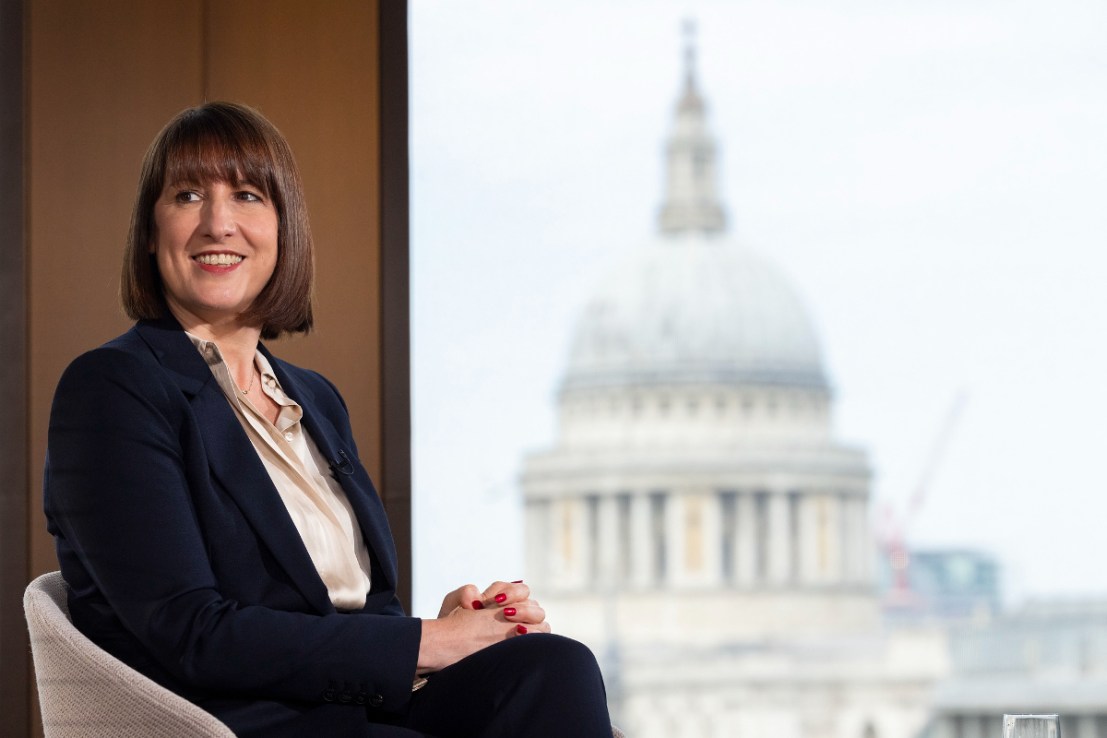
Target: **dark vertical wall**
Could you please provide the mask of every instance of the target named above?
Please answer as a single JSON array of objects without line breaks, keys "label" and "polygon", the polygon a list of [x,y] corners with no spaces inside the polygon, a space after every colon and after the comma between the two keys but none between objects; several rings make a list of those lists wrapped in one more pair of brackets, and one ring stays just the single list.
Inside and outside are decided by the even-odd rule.
[{"label": "dark vertical wall", "polygon": [[406,2],[262,0],[217,1],[73,0],[0,0],[0,283],[4,407],[18,410],[6,418],[2,462],[6,486],[0,493],[0,660],[0,686],[6,735],[26,735],[27,716],[28,690],[25,631],[18,599],[29,577],[58,568],[41,513],[41,473],[50,400],[59,375],[72,357],[122,332],[129,326],[116,300],[120,260],[141,156],[160,127],[181,108],[212,99],[236,100],[257,107],[285,133],[301,165],[317,248],[317,326],[312,336],[282,340],[272,347],[283,358],[321,370],[341,388],[349,406],[360,455],[379,484],[395,529],[405,578],[410,577],[410,497],[407,338],[407,219]]},{"label": "dark vertical wall", "polygon": [[23,144],[23,0],[0,0],[0,407],[4,408],[5,421],[0,425],[0,543],[0,714],[5,724],[14,725],[13,735],[24,735],[28,721],[28,691],[26,685],[29,663],[20,596],[27,580],[27,512],[28,508],[26,372],[25,287]]},{"label": "dark vertical wall", "polygon": [[401,585],[400,596],[407,611],[411,611],[412,490],[411,449],[409,235],[410,211],[409,202],[408,48],[407,3],[385,1],[380,4],[380,89],[379,93],[381,263],[380,269],[381,337],[381,461],[380,478],[402,567],[406,574]]}]

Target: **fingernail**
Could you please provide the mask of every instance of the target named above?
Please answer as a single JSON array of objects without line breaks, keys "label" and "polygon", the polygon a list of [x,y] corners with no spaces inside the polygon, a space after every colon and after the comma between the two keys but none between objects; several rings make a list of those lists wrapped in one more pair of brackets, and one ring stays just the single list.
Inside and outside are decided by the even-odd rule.
[{"label": "fingernail", "polygon": [[484,608],[483,603],[479,600],[475,600],[472,602],[472,606],[474,610],[480,610]]},{"label": "fingernail", "polygon": [[510,583],[516,584],[521,583],[523,583],[524,580],[520,579],[521,580],[514,580]]},{"label": "fingernail", "polygon": [[516,626],[516,632],[521,635],[528,633],[528,629],[523,625],[520,624]]},{"label": "fingernail", "polygon": [[501,604],[507,600],[507,594],[501,593],[496,595],[494,599],[496,603]]},{"label": "fingernail", "polygon": [[516,608],[512,607],[508,607],[504,609],[505,616],[509,617],[516,616],[517,612]]}]

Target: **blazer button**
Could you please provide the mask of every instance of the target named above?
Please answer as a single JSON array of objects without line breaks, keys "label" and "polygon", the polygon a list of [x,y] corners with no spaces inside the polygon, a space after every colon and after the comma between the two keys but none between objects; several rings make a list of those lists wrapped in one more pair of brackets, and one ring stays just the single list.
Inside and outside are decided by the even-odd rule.
[{"label": "blazer button", "polygon": [[333,689],[328,689],[324,692],[323,697],[324,701],[329,702],[333,702],[335,698],[335,693]]},{"label": "blazer button", "polygon": [[355,704],[362,705],[366,704],[366,695],[363,693],[359,693],[354,699]]},{"label": "blazer button", "polygon": [[353,698],[349,693],[344,693],[339,696],[339,702],[345,704],[350,703]]},{"label": "blazer button", "polygon": [[381,706],[384,701],[383,696],[376,694],[369,697],[368,701],[369,705],[376,708]]}]

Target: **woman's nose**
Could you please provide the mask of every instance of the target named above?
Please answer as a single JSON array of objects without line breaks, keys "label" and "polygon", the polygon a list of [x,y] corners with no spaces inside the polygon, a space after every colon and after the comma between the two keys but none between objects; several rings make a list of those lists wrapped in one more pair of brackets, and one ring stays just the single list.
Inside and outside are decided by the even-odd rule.
[{"label": "woman's nose", "polygon": [[215,240],[220,240],[235,233],[236,227],[233,210],[224,197],[212,196],[207,198],[202,209],[202,224],[205,234]]}]

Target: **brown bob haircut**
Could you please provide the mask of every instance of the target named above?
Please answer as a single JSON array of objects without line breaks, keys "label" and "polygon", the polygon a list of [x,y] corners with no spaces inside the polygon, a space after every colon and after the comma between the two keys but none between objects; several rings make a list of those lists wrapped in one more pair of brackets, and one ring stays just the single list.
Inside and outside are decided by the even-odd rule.
[{"label": "brown bob haircut", "polygon": [[257,111],[240,104],[215,101],[182,111],[161,130],[144,156],[124,257],[121,285],[121,302],[129,318],[136,320],[161,318],[169,313],[163,287],[151,249],[157,238],[154,207],[166,184],[205,184],[220,180],[236,186],[245,182],[260,189],[275,205],[278,216],[278,256],[272,277],[242,319],[261,326],[263,339],[275,338],[285,332],[309,332],[313,323],[312,298],[314,272],[314,251],[301,180],[290,148],[281,133]]}]

